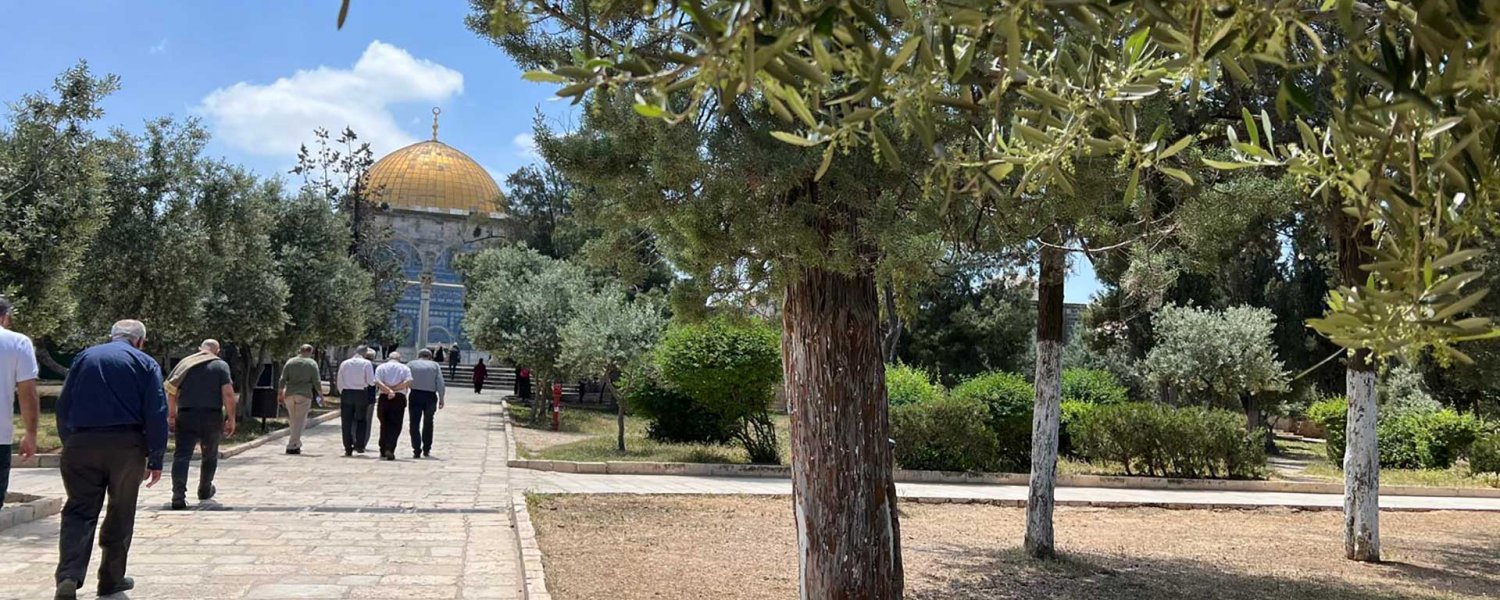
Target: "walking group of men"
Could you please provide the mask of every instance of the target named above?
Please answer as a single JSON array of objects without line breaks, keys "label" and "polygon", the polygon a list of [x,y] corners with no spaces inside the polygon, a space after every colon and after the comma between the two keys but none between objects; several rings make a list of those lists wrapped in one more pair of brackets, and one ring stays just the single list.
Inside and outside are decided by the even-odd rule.
[{"label": "walking group of men", "polygon": [[[56,405],[57,430],[63,445],[59,470],[67,496],[61,517],[55,599],[73,600],[85,580],[96,533],[101,551],[97,588],[101,597],[133,589],[134,581],[125,574],[140,486],[152,487],[161,480],[168,435],[176,435],[171,474],[173,510],[185,509],[189,467],[196,449],[203,453],[196,495],[200,501],[214,498],[219,441],[235,432],[237,400],[228,363],[219,357],[219,343],[205,339],[198,352],[181,360],[166,377],[155,359],[143,351],[147,328],[137,320],[121,320],[112,326],[108,342],[82,350],[74,359]],[[341,402],[345,456],[366,450],[372,405],[381,422],[379,449],[384,460],[394,460],[404,411],[409,411],[413,457],[431,456],[434,414],[444,406],[446,389],[442,369],[425,349],[408,366],[396,352],[375,369],[373,352],[362,346],[355,356],[340,365],[335,383]],[[38,366],[31,339],[9,330],[14,312],[9,302],[0,297],[0,417],[0,503],[7,488],[14,431],[10,410],[18,398],[25,430],[19,448],[22,459],[35,455],[40,407],[37,391]],[[300,455],[308,413],[323,384],[313,347],[305,344],[284,367],[277,397],[289,414],[286,454]],[[107,504],[102,528],[99,515]]]},{"label": "walking group of men", "polygon": [[414,458],[430,457],[433,438],[433,424],[436,411],[444,407],[446,387],[441,365],[433,360],[433,351],[424,348],[410,364],[402,364],[400,352],[391,352],[379,367],[374,366],[375,352],[362,346],[353,356],[340,364],[335,380],[339,392],[344,452],[346,456],[366,452],[371,432],[372,417],[378,417],[380,424],[378,447],[382,459],[393,462],[402,427],[403,415],[410,418],[410,439]]}]

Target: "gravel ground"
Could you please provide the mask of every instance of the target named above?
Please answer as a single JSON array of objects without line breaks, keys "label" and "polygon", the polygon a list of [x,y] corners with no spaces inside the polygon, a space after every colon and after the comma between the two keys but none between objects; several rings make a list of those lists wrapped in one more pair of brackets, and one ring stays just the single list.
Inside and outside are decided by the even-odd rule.
[{"label": "gravel ground", "polygon": [[[1024,528],[1024,510],[980,505],[908,505],[902,522],[907,593],[910,598],[938,600],[1016,599],[1097,600],[1211,598],[1233,600],[1291,599],[1378,600],[1413,598],[1500,598],[1500,514],[1447,512],[1382,514],[1385,564],[1368,565],[1342,560],[1341,514],[1279,510],[1231,511],[1060,508],[1057,513],[1057,536],[1064,559],[1043,564],[1025,559],[1019,548]],[[532,507],[552,593],[558,600],[711,598],[740,600],[796,598],[795,536],[788,497],[596,496],[535,496]]]}]

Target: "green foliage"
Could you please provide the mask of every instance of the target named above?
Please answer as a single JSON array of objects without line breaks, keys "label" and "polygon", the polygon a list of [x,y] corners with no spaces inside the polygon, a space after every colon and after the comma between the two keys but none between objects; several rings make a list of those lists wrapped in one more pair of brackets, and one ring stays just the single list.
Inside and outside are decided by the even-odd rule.
[{"label": "green foliage", "polygon": [[1220,407],[1239,406],[1240,395],[1284,390],[1287,376],[1275,354],[1271,339],[1275,324],[1274,316],[1266,308],[1234,307],[1221,311],[1206,310],[1188,306],[1164,307],[1153,319],[1158,343],[1147,355],[1145,367],[1152,382],[1166,385],[1189,398],[1206,397]]},{"label": "green foliage", "polygon": [[1064,400],[1060,406],[1059,447],[1059,456],[1078,456],[1077,444],[1074,440],[1073,430],[1094,410],[1101,405],[1094,403],[1074,400]]},{"label": "green foliage", "polygon": [[1377,385],[1377,396],[1379,400],[1382,417],[1415,412],[1422,413],[1440,410],[1443,406],[1433,398],[1426,388],[1421,372],[1406,365],[1398,363],[1390,366],[1381,376]]},{"label": "green foliage", "polygon": [[82,62],[55,78],[52,97],[42,93],[26,95],[10,106],[8,122],[0,130],[0,294],[15,302],[17,328],[40,340],[63,332],[74,316],[77,300],[72,289],[90,241],[103,225],[110,204],[103,198],[105,179],[94,123],[104,115],[99,103],[120,86],[115,76],[95,77]]},{"label": "green foliage", "polygon": [[1062,398],[1064,402],[1077,402],[1093,404],[1116,404],[1128,401],[1128,392],[1109,371],[1094,369],[1074,369],[1063,370],[1061,380]]},{"label": "green foliage", "polygon": [[660,338],[666,325],[660,301],[647,296],[639,296],[632,302],[621,289],[608,285],[596,293],[584,297],[577,302],[576,315],[562,328],[559,360],[564,371],[589,378],[608,378],[649,353]]},{"label": "green foliage", "polygon": [[671,326],[656,349],[656,366],[665,382],[689,396],[706,411],[717,414],[728,422],[737,424],[734,432],[755,463],[780,463],[780,452],[774,428],[770,426],[769,405],[782,372],[777,331],[761,321],[736,322],[725,318],[717,318],[703,323]]},{"label": "green foliage", "polygon": [[892,406],[890,413],[891,433],[893,440],[896,461],[903,469],[978,472],[995,470],[1003,465],[999,455],[999,445],[994,433],[985,425],[988,415],[988,408],[973,398],[935,396],[921,400]]},{"label": "green foliage", "polygon": [[900,363],[887,365],[885,371],[887,393],[890,405],[895,406],[934,400],[943,397],[946,392],[940,385],[934,382],[931,374],[924,370]]},{"label": "green foliage", "polygon": [[1035,393],[1032,385],[1019,375],[1003,372],[993,372],[963,381],[949,392],[952,397],[960,400],[977,402],[986,408],[985,424],[995,436],[999,445],[999,467],[1013,471],[1024,470],[1029,464],[1031,437],[1031,424]]},{"label": "green foliage", "polygon": [[[305,342],[320,346],[349,345],[362,339],[368,328],[369,314],[375,288],[372,278],[347,251],[351,235],[345,216],[334,211],[319,198],[305,192],[278,204],[272,240],[280,275],[291,292],[286,303],[287,327],[279,337],[281,349],[288,351]],[[338,302],[324,301],[338,297]]]},{"label": "green foliage", "polygon": [[977,286],[971,282],[977,273],[965,270],[923,286],[915,293],[910,317],[905,319],[901,346],[898,356],[901,361],[940,374],[948,385],[990,371],[1024,372],[1030,365],[1025,359],[1033,344],[1037,311],[1031,301],[1032,287],[1024,285],[1007,285],[999,278]]},{"label": "green foliage", "polygon": [[649,438],[660,441],[682,443],[725,443],[733,439],[732,423],[718,414],[708,410],[687,394],[664,384],[652,365],[644,364],[627,371],[621,382],[621,388],[632,411],[651,420],[646,432]]},{"label": "green foliage", "polygon": [[[1377,426],[1377,441],[1380,453],[1380,465],[1385,468],[1428,469],[1447,469],[1470,448],[1483,432],[1483,423],[1472,415],[1445,409],[1436,411],[1410,412],[1382,415]],[[1309,408],[1308,416],[1327,430],[1327,452],[1329,460],[1341,465],[1344,457],[1347,422],[1347,399],[1340,397],[1320,401]]]},{"label": "green foliage", "polygon": [[1500,433],[1492,433],[1481,438],[1474,443],[1469,452],[1469,468],[1472,473],[1488,473],[1500,475]]},{"label": "green foliage", "polygon": [[1087,460],[1119,463],[1130,474],[1142,473],[1153,476],[1196,478],[1201,477],[1253,478],[1261,476],[1265,465],[1264,443],[1260,433],[1246,433],[1243,416],[1228,411],[1198,407],[1175,408],[1153,403],[1126,403],[1099,406],[1075,414],[1069,429],[1076,452]]},{"label": "green foliage", "polygon": [[543,382],[558,381],[570,375],[562,361],[563,331],[577,313],[579,303],[591,293],[587,276],[582,269],[569,263],[548,258],[532,250],[521,247],[504,247],[486,250],[464,258],[459,264],[469,286],[469,307],[465,315],[464,328],[477,347],[485,348],[506,361],[532,369]]}]

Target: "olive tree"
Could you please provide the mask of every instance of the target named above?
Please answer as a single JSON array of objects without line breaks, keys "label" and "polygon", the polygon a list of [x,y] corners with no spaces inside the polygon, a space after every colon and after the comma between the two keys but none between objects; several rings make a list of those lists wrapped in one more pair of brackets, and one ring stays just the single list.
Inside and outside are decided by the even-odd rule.
[{"label": "olive tree", "polygon": [[1268,309],[1240,306],[1218,311],[1185,306],[1163,308],[1153,319],[1157,342],[1145,359],[1144,366],[1150,381],[1166,387],[1177,395],[1180,402],[1205,401],[1223,408],[1243,408],[1247,416],[1247,430],[1269,429],[1262,417],[1261,399],[1265,394],[1285,389],[1288,376],[1275,354],[1272,338],[1276,320]]}]

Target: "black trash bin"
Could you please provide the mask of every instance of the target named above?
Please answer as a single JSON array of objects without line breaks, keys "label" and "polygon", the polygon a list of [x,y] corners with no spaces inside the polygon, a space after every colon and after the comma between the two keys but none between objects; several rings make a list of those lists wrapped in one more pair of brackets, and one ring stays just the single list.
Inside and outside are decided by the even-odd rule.
[{"label": "black trash bin", "polygon": [[265,419],[278,417],[277,390],[271,387],[258,387],[252,390],[251,407],[251,417],[261,419],[262,433],[266,433],[266,426]]}]

